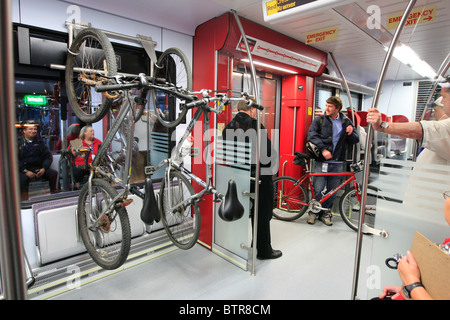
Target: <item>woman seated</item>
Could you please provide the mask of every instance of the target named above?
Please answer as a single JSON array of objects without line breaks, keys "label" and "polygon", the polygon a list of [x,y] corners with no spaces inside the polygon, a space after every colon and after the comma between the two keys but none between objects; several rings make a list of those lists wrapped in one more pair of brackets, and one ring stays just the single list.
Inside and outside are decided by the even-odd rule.
[{"label": "woman seated", "polygon": [[[88,164],[91,164],[102,142],[94,136],[94,129],[89,125],[83,127],[80,132],[79,139],[72,140],[69,147],[72,151],[74,158],[73,174],[77,188],[78,188],[88,180],[89,174]],[[90,150],[87,152],[79,150],[81,149],[88,149]]]}]

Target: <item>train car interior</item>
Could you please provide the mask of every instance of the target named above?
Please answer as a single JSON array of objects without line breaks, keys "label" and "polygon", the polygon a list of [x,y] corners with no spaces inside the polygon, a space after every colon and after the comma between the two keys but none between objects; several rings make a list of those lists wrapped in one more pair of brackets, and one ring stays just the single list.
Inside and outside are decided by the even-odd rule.
[{"label": "train car interior", "polygon": [[[418,138],[377,130],[370,122],[369,110],[376,108],[386,126],[397,124],[436,123],[450,116],[450,103],[441,98],[450,77],[450,6],[448,0],[238,0],[96,0],[2,0],[2,12],[10,11],[2,25],[1,47],[11,51],[12,75],[2,68],[2,84],[13,78],[12,113],[14,127],[1,133],[22,142],[8,149],[8,139],[2,138],[3,159],[5,175],[2,179],[2,243],[9,243],[15,237],[21,240],[0,249],[1,299],[61,300],[116,299],[164,300],[368,300],[379,295],[387,285],[403,285],[397,271],[387,266],[386,260],[396,253],[406,255],[418,233],[438,245],[449,235],[449,226],[443,217],[446,193],[450,188],[450,158],[446,158],[445,146],[433,149],[440,160],[435,162],[426,157],[430,143],[423,128]],[[191,90],[198,98],[225,96],[236,101],[246,93],[264,108],[254,117],[266,130],[257,130],[258,139],[266,132],[275,152],[267,159],[261,153],[249,158],[254,165],[227,165],[224,130],[239,112],[237,101],[222,106],[211,103],[209,110],[190,128],[196,109],[190,109],[180,123],[172,127],[162,124],[157,111],[172,112],[165,92],[137,87],[132,92],[118,87],[119,98],[87,90],[77,97],[80,108],[97,94],[97,106],[109,101],[107,113],[98,121],[86,121],[77,116],[70,98],[71,89],[67,74],[71,46],[85,29],[95,28],[111,41],[117,73],[127,79],[158,74],[158,62],[171,47],[181,50],[191,71]],[[279,259],[258,259],[254,244],[258,236],[251,207],[261,203],[254,185],[256,169],[270,163],[272,179],[289,176],[294,182],[310,171],[298,163],[298,153],[312,155],[307,147],[309,129],[315,118],[326,115],[327,99],[335,95],[343,101],[342,115],[351,119],[360,141],[349,147],[343,169],[354,174],[360,192],[350,207],[342,206],[350,185],[339,190],[330,212],[333,225],[306,223],[318,202],[311,200],[300,217],[290,221],[274,216],[270,221],[271,246],[283,253]],[[87,251],[80,224],[81,195],[91,189],[89,165],[107,160],[112,172],[133,191],[116,211],[125,212],[129,223],[129,251],[125,263],[111,271],[98,265]],[[201,193],[205,187],[186,172],[209,182],[225,196],[232,180],[236,183],[237,194],[245,216],[233,222],[223,220],[220,199],[213,193],[196,200],[195,209],[202,213],[195,246],[184,251],[175,245],[167,233],[164,219],[143,223],[142,208],[147,204],[145,194],[154,193],[160,212],[165,198],[178,195],[168,184],[170,165],[152,171],[178,150],[177,143],[188,131],[192,139],[176,186],[187,182],[190,194]],[[56,173],[56,187],[50,179],[36,175],[22,187],[27,171],[20,163],[29,127],[37,127],[37,138],[51,154],[50,170]],[[79,132],[92,126],[95,139],[109,148],[103,161],[82,152],[85,134]],[[111,141],[108,136],[128,100],[142,110],[139,120],[126,119]],[[102,85],[123,78],[105,75]],[[173,106],[175,115],[187,108],[184,104]],[[374,199],[373,208],[363,209],[361,204]],[[146,99],[131,101],[125,91]],[[8,127],[7,112],[2,112],[2,126]],[[109,202],[105,194],[95,205]],[[311,157],[308,163],[311,169],[318,160]],[[353,223],[353,229],[341,215],[347,215]],[[117,191],[123,186],[104,182]],[[116,232],[112,222],[106,233]],[[448,280],[441,290],[450,292]],[[92,236],[94,244],[105,241]],[[275,188],[274,208],[278,206]]]}]

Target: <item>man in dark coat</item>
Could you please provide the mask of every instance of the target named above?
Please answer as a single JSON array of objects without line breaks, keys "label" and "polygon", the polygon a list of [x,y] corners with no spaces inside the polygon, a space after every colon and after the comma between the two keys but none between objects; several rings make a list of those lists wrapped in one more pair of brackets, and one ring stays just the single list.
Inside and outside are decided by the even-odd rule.
[{"label": "man in dark coat", "polygon": [[[343,172],[344,159],[346,160],[348,146],[355,144],[359,142],[359,137],[353,124],[348,117],[341,112],[342,106],[342,100],[338,97],[333,96],[326,100],[325,115],[315,118],[309,129],[307,140],[312,143],[319,149],[320,153],[319,159],[316,160],[314,172],[328,172],[330,173]],[[323,196],[323,191],[328,192],[339,186],[341,177],[325,176],[314,177],[313,184],[315,199],[319,201]],[[307,221],[310,224],[314,224],[316,219],[319,219],[328,226],[332,226],[331,217],[331,209],[336,195],[334,195],[322,203],[322,207],[328,209],[321,211],[317,214],[311,212]]]},{"label": "man in dark coat", "polygon": [[37,136],[37,126],[25,126],[23,130],[23,136],[18,137],[18,149],[19,171],[21,194],[21,200],[28,200],[28,190],[29,184],[32,179],[42,179],[50,181],[50,192],[55,194],[58,172],[50,168],[53,158],[51,153],[42,139]]},{"label": "man in dark coat", "polygon": [[[271,246],[270,225],[270,221],[272,217],[273,197],[272,167],[277,165],[272,159],[277,156],[271,142],[263,125],[261,125],[261,140],[260,177],[258,209],[257,238],[257,242],[256,246],[258,259],[273,259],[281,257],[282,253],[280,250],[273,250]],[[230,140],[234,138],[240,141],[244,139],[250,139],[252,143],[252,151],[255,156],[255,149],[257,133],[257,125],[256,114],[257,110],[249,106],[243,102],[239,102],[237,106],[238,112],[230,123],[229,122],[223,131],[223,138]],[[256,165],[252,164],[252,176],[255,176],[255,172]],[[253,199],[251,199],[252,207],[251,212],[253,226]],[[250,192],[255,190],[253,183]],[[252,129],[253,132],[247,131]],[[239,139],[241,135],[243,139]]]}]

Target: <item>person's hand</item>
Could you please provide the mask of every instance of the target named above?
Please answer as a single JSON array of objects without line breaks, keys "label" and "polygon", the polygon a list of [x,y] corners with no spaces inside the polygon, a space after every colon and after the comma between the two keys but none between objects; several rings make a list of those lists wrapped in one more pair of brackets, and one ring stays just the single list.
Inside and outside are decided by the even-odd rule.
[{"label": "person's hand", "polygon": [[420,271],[412,253],[408,251],[406,256],[402,258],[398,264],[398,271],[400,276],[402,280],[405,285],[409,285],[415,282],[420,282],[421,277],[420,275]]},{"label": "person's hand", "polygon": [[353,132],[353,126],[350,125],[346,127],[346,131],[347,135],[351,135]]},{"label": "person's hand", "polygon": [[382,293],[378,296],[380,299],[384,299],[385,297],[390,296],[392,300],[394,300],[400,295],[401,287],[395,286],[387,286],[383,288],[383,293]]},{"label": "person's hand", "polygon": [[327,160],[330,160],[332,157],[332,155],[330,151],[326,149],[325,148],[322,152],[323,157]]},{"label": "person's hand", "polygon": [[39,169],[36,173],[36,177],[39,178],[44,175],[45,171],[45,170],[46,169],[43,168]]},{"label": "person's hand", "polygon": [[36,173],[35,173],[31,171],[27,171],[26,173],[25,171],[25,175],[30,179],[32,179],[36,177]]},{"label": "person's hand", "polygon": [[381,118],[381,114],[377,108],[372,108],[368,110],[367,119],[366,117],[367,122],[373,126],[374,130],[379,131],[381,131],[381,124],[382,120]]}]

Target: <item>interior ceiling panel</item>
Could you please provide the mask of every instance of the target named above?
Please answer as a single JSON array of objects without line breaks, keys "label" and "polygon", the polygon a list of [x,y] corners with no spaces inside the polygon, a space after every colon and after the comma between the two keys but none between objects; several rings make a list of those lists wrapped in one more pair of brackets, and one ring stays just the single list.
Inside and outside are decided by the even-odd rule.
[{"label": "interior ceiling panel", "polygon": [[[352,3],[310,14],[306,13],[278,23],[269,24],[264,21],[262,6],[263,0],[129,0],[60,0],[82,6],[118,15],[187,34],[194,35],[196,26],[233,9],[241,16],[305,43],[308,34],[331,28],[337,28],[337,39],[314,43],[312,46],[326,52],[332,52],[347,79],[366,85],[377,81],[386,55],[382,42],[393,37],[395,30],[386,30],[389,17],[403,13],[409,2],[408,0],[356,0]],[[450,52],[450,8],[448,0],[417,0],[414,10],[421,10],[425,8],[435,8],[436,12],[434,21],[405,27],[400,40],[403,44],[407,44],[417,52],[422,59],[427,61],[436,71]],[[386,78],[404,80],[422,79],[420,75],[393,59]],[[381,17],[381,30],[368,30],[360,20],[365,13],[368,18],[367,8],[372,5],[378,6]],[[330,70],[334,64],[329,58]]]}]

